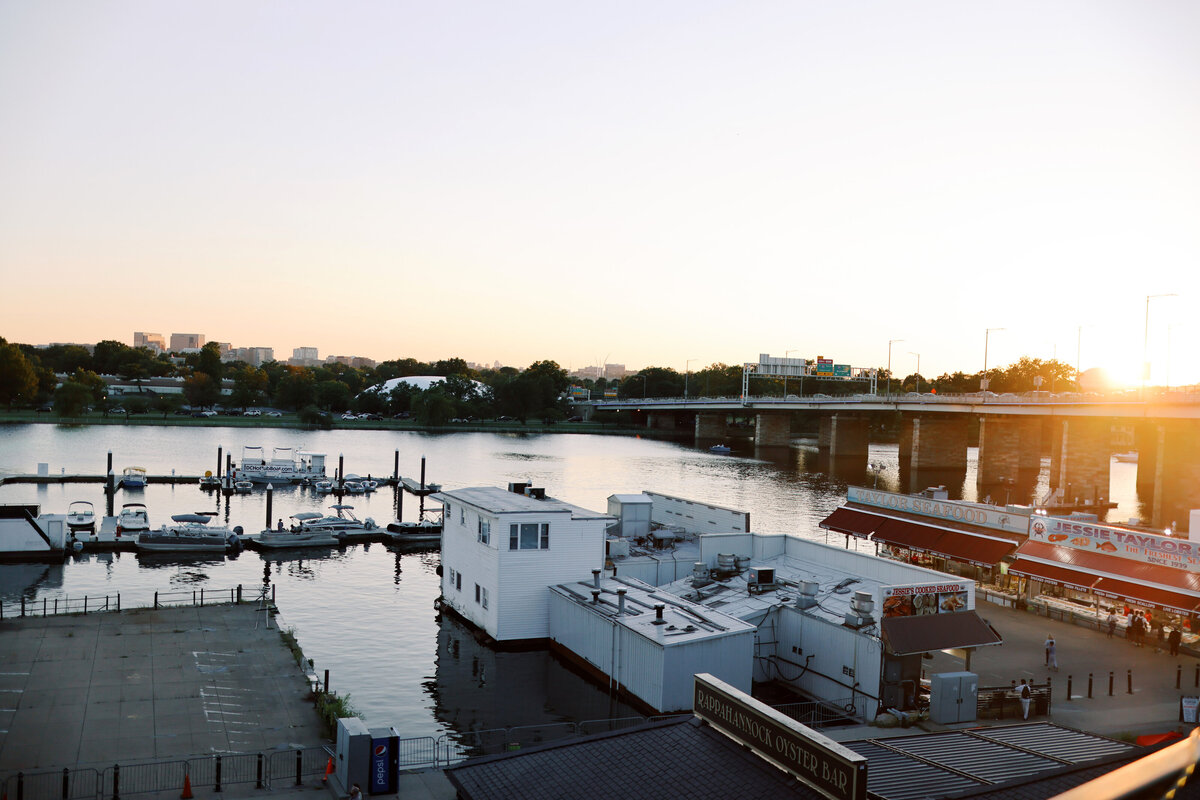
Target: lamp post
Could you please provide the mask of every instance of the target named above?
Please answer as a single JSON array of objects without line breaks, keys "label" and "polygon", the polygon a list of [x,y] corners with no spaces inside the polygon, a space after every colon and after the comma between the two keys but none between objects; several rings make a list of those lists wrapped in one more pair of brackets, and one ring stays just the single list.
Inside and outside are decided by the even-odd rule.
[{"label": "lamp post", "polygon": [[988,328],[985,332],[985,350],[983,370],[981,381],[980,391],[986,391],[988,386],[987,370],[988,354],[988,342],[991,332],[996,331],[1002,331],[1006,329],[1000,326],[996,328]]},{"label": "lamp post", "polygon": [[799,349],[785,350],[784,378],[783,391],[784,399],[786,402],[787,396],[788,365],[786,361],[789,355],[793,352],[798,352]]},{"label": "lamp post", "polygon": [[890,398],[891,368],[891,356],[892,344],[905,341],[904,339],[895,339],[893,340],[889,340],[888,345],[888,364],[887,368],[888,372],[886,396]]},{"label": "lamp post", "polygon": [[1148,357],[1148,334],[1149,320],[1150,300],[1154,298],[1178,296],[1176,293],[1161,293],[1163,294],[1146,295],[1144,335],[1143,358],[1143,363],[1141,387],[1141,394],[1144,395],[1147,379],[1149,378],[1150,364]]},{"label": "lamp post", "polygon": [[920,383],[921,379],[919,362],[920,364],[920,354],[909,350],[909,354],[916,356],[916,366],[917,386],[916,390],[919,394],[920,390]]},{"label": "lamp post", "polygon": [[685,363],[685,390],[684,399],[686,400],[688,397],[688,379],[690,375],[690,364],[692,361],[699,360],[698,358],[688,359]]}]

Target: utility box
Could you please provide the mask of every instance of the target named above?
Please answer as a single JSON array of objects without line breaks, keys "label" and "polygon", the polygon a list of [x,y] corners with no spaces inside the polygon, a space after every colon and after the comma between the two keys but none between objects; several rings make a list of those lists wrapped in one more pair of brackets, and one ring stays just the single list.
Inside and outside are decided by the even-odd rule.
[{"label": "utility box", "polygon": [[399,754],[398,749],[399,735],[394,727],[370,729],[370,757],[368,790],[369,794],[393,794],[397,792]]},{"label": "utility box", "polygon": [[978,676],[970,671],[933,674],[930,680],[930,722],[942,724],[949,724],[974,721],[977,717],[977,704]]},{"label": "utility box", "polygon": [[371,733],[362,720],[356,717],[337,719],[335,762],[335,772],[329,788],[335,797],[348,795],[350,787],[356,784],[365,791],[368,786],[371,773],[372,741]]}]

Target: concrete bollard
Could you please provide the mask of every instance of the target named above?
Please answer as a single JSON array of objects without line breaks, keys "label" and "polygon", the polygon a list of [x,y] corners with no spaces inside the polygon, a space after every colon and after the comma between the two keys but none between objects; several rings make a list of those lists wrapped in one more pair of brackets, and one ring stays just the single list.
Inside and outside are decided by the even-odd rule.
[{"label": "concrete bollard", "polygon": [[1111,697],[1114,695],[1114,672],[1110,670],[1109,675],[1108,695]]},{"label": "concrete bollard", "polygon": [[1130,668],[1127,672],[1127,694],[1133,694],[1132,683],[1132,671]]},{"label": "concrete bollard", "polygon": [[1088,688],[1087,695],[1088,699],[1093,699],[1093,673],[1089,673],[1088,678]]}]

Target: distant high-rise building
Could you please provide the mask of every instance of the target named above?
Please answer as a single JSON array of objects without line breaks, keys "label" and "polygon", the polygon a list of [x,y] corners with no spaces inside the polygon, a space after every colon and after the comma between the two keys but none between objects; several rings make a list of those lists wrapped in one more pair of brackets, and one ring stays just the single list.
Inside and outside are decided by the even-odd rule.
[{"label": "distant high-rise building", "polygon": [[203,347],[205,343],[205,337],[203,334],[181,333],[172,333],[170,339],[170,350],[174,352],[180,352],[188,350],[197,350]]},{"label": "distant high-rise building", "polygon": [[602,375],[601,367],[597,366],[589,366],[587,367],[580,368],[570,373],[570,376],[587,379],[598,379]]},{"label": "distant high-rise building", "polygon": [[146,348],[157,354],[166,350],[166,341],[161,333],[134,332],[134,348]]},{"label": "distant high-rise building", "polygon": [[351,366],[358,369],[373,368],[376,366],[376,361],[372,359],[364,357],[356,357],[351,358]]},{"label": "distant high-rise building", "polygon": [[604,364],[604,377],[608,379],[618,379],[622,378],[628,374],[628,370],[626,369],[624,364]]},{"label": "distant high-rise building", "polygon": [[299,347],[293,349],[292,357],[289,361],[289,364],[300,366],[313,366],[319,363],[318,347]]},{"label": "distant high-rise building", "polygon": [[274,353],[273,348],[267,347],[251,347],[249,348],[238,348],[231,350],[229,355],[234,357],[228,360],[235,360],[243,362],[254,367],[258,367],[263,364],[274,360]]}]

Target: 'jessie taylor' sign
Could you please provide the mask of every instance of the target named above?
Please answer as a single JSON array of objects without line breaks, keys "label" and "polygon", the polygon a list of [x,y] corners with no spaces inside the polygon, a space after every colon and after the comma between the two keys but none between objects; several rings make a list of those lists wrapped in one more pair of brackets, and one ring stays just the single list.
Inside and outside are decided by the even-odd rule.
[{"label": "'jessie taylor' sign", "polygon": [[867,759],[860,755],[737,690],[709,674],[697,674],[695,678],[693,711],[696,715],[832,800],[866,800]]}]

